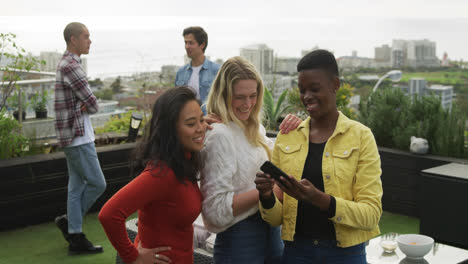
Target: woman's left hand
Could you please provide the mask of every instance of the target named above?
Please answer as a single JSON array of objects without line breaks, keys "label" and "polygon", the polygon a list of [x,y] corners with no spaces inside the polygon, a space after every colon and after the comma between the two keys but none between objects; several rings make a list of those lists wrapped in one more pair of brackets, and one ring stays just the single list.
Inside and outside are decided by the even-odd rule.
[{"label": "woman's left hand", "polygon": [[284,119],[280,125],[279,127],[282,134],[287,134],[291,131],[295,129],[299,126],[302,121],[301,119],[296,116],[292,114],[288,114]]}]

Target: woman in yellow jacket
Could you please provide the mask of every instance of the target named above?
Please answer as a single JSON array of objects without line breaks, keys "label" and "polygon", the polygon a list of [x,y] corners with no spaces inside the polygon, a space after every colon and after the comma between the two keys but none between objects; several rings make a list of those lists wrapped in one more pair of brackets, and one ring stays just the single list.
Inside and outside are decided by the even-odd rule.
[{"label": "woman in yellow jacket", "polygon": [[382,192],[380,158],[373,134],[370,129],[358,122],[349,119],[336,109],[336,93],[340,86],[338,68],[334,55],[325,50],[316,50],[303,57],[298,65],[298,82],[301,100],[310,116],[289,134],[279,134],[276,140],[272,158],[272,162],[279,167],[290,176],[275,182],[268,174],[258,173],[255,181],[260,197],[260,209],[263,219],[273,226],[282,225],[282,238],[285,242],[282,263],[366,263],[365,242],[380,233],[378,225],[382,210],[381,202]]}]

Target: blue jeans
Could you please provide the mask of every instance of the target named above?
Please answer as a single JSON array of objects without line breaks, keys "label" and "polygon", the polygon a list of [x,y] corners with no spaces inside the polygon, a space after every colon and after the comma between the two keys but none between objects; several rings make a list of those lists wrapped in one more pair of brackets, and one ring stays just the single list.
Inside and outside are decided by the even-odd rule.
[{"label": "blue jeans", "polygon": [[83,217],[101,194],[105,191],[106,185],[105,179],[99,163],[95,147],[94,142],[89,143],[72,147],[65,147],[63,150],[66,156],[69,179],[68,184],[67,212],[68,220],[68,230],[70,234],[78,233],[82,232],[82,227]]},{"label": "blue jeans", "polygon": [[279,227],[271,227],[268,223],[264,222],[258,211],[257,213],[237,223],[226,230],[217,234],[215,242],[213,258],[215,264],[243,264],[247,263],[252,264],[279,263],[283,250],[283,244],[280,235],[280,231]]},{"label": "blue jeans", "polygon": [[339,264],[365,264],[367,263],[366,259],[365,244],[363,243],[353,246],[345,248],[336,247],[336,241],[332,240],[316,240],[311,238],[295,237],[294,241],[293,241],[285,241],[285,246],[281,264],[309,264],[314,263]]}]

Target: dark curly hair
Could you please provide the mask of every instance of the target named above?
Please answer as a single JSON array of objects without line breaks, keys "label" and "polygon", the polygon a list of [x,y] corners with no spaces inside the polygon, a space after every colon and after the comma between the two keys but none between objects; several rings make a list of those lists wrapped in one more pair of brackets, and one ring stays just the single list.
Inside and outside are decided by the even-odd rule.
[{"label": "dark curly hair", "polygon": [[297,71],[300,72],[306,70],[319,69],[323,70],[329,74],[331,78],[335,77],[339,77],[338,65],[334,56],[331,52],[322,49],[318,49],[311,52],[304,56],[299,62],[297,66]]},{"label": "dark curly hair", "polygon": [[201,169],[201,163],[200,154],[196,152],[191,153],[190,159],[187,159],[183,146],[177,136],[176,125],[181,111],[188,102],[195,101],[200,104],[192,90],[187,87],[183,86],[181,87],[171,88],[165,91],[156,101],[153,107],[152,116],[145,129],[145,134],[143,138],[139,143],[133,153],[134,161],[141,161],[143,166],[147,165],[149,162],[155,165],[163,166],[163,162],[174,171],[175,175],[180,182],[187,180],[193,182],[197,181],[197,177]]}]

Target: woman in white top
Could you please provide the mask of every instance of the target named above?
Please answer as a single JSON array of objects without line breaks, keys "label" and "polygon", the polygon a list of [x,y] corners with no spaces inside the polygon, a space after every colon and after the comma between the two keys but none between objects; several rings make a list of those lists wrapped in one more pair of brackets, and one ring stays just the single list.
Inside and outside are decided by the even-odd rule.
[{"label": "woman in white top", "polygon": [[264,91],[263,82],[251,63],[240,57],[233,57],[225,62],[220,69],[213,83],[208,96],[207,107],[208,113],[218,116],[223,123],[212,123],[213,129],[207,132],[204,148],[202,152],[205,164],[201,177],[201,189],[203,196],[202,213],[205,224],[208,230],[217,234],[214,249],[214,263],[273,263],[279,259],[283,250],[283,244],[280,238],[280,231],[278,227],[272,227],[263,221],[258,210],[259,195],[254,182],[256,175],[264,161],[269,159],[273,143],[266,137],[264,128],[261,124],[260,117]]}]

